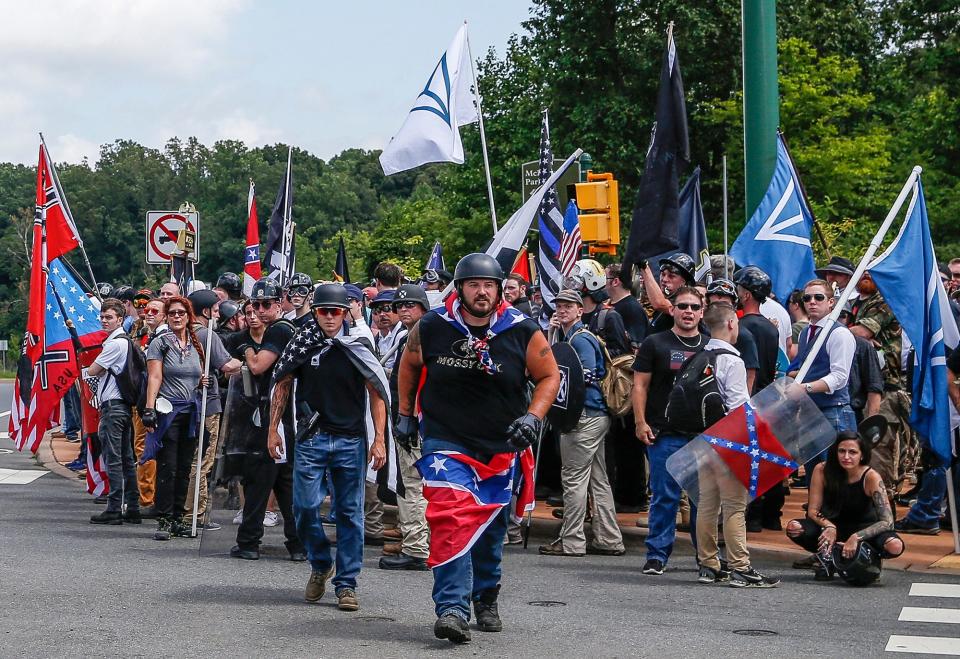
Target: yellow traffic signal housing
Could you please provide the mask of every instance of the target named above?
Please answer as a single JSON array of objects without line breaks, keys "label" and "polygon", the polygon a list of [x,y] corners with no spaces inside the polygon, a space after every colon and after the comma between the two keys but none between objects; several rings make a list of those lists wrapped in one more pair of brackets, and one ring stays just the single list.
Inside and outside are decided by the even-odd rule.
[{"label": "yellow traffic signal housing", "polygon": [[587,244],[591,254],[601,253],[616,254],[616,246],[620,244],[620,233],[618,183],[611,173],[595,173],[587,171],[587,182],[576,184],[576,201],[580,211],[579,220],[582,241]]}]

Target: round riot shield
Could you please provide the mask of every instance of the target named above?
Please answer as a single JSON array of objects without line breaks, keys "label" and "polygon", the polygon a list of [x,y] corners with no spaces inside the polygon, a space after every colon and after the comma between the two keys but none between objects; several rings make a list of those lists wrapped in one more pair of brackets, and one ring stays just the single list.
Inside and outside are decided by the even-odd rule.
[{"label": "round riot shield", "polygon": [[562,432],[568,432],[574,428],[578,422],[583,411],[585,399],[586,389],[582,365],[575,351],[569,343],[556,343],[551,347],[560,372],[561,382],[556,399],[547,414],[547,418],[553,427]]}]

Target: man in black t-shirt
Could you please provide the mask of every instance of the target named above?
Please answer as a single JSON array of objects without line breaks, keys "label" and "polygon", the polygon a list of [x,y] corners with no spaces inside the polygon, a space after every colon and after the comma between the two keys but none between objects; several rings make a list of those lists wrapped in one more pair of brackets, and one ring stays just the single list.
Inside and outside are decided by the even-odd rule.
[{"label": "man in black t-shirt", "polygon": [[[647,560],[643,567],[643,574],[662,575],[671,552],[675,538],[676,518],[681,496],[681,488],[666,469],[666,460],[689,441],[690,437],[669,432],[666,414],[667,403],[677,374],[686,360],[704,348],[708,339],[697,329],[703,315],[703,300],[698,290],[682,286],[676,293],[671,306],[673,325],[670,330],[650,335],[641,346],[633,366],[634,374],[633,404],[637,438],[647,445],[650,468],[650,487],[652,494],[649,510],[649,532],[646,540]],[[696,528],[695,515],[691,514],[691,530]],[[690,536],[695,540],[695,531]]]},{"label": "man in black t-shirt", "polygon": [[[605,288],[613,309],[620,315],[627,333],[630,339],[632,351],[635,352],[649,333],[649,319],[646,312],[633,293],[632,286],[629,280],[629,267],[618,264],[607,265],[605,269],[607,279]],[[625,275],[626,279],[622,279]]]},{"label": "man in black t-shirt", "polygon": [[297,415],[297,439],[293,471],[295,485],[294,513],[298,532],[305,545],[312,570],[305,591],[305,600],[316,604],[322,597],[334,567],[331,546],[321,523],[320,507],[326,496],[328,476],[333,485],[334,515],[337,529],[336,575],[333,579],[339,609],[349,611],[359,610],[356,588],[363,557],[363,491],[368,461],[374,470],[380,469],[386,462],[385,441],[389,395],[386,374],[374,354],[373,346],[365,333],[351,333],[347,315],[350,305],[345,288],[339,284],[322,284],[315,290],[311,306],[315,322],[307,324],[286,347],[274,372],[268,443],[270,456],[280,459],[284,443],[278,431],[296,383],[293,405]]},{"label": "man in black t-shirt", "polygon": [[695,285],[695,273],[696,267],[691,256],[678,252],[668,257],[659,260],[659,279],[655,276],[648,263],[644,262],[641,266],[643,274],[643,282],[648,301],[654,310],[649,333],[652,334],[668,330],[673,326],[673,302],[679,289],[686,286],[691,287]]},{"label": "man in black t-shirt", "polygon": [[[253,414],[249,430],[243,480],[244,502],[241,521],[237,534],[237,545],[232,548],[231,557],[257,561],[259,557],[259,547],[264,531],[263,523],[271,491],[275,494],[284,523],[285,545],[292,561],[306,561],[303,545],[298,537],[293,515],[292,468],[290,460],[293,451],[287,453],[288,460],[278,464],[267,452],[268,421],[270,414],[270,384],[275,364],[295,332],[293,324],[281,318],[281,288],[272,278],[264,277],[256,282],[252,290],[250,305],[266,329],[259,343],[253,341],[248,330],[244,332],[250,343],[240,342],[237,348],[251,374],[254,385]],[[291,419],[288,413],[284,420],[288,438],[293,435]]]},{"label": "man in black t-shirt", "polygon": [[[416,404],[418,397],[422,416],[423,457],[418,464],[426,482],[436,482],[474,468],[456,456],[479,462],[499,475],[484,477],[484,485],[507,472],[506,484],[498,480],[490,502],[502,507],[484,511],[448,495],[450,488],[441,486],[424,487],[431,538],[429,565],[434,569],[435,635],[461,644],[470,640],[471,602],[480,631],[499,632],[502,628],[496,601],[500,590],[501,562],[511,490],[515,488],[521,471],[530,479],[533,469],[527,448],[538,439],[541,422],[557,396],[561,378],[552,352],[537,324],[506,303],[502,295],[503,272],[497,261],[487,254],[470,254],[457,263],[454,279],[457,295],[449,297],[444,312],[430,311],[410,331],[399,367],[399,418],[396,431],[398,443],[412,439],[417,434]],[[474,520],[484,513],[491,516],[471,535],[457,534],[455,520],[462,504]],[[536,385],[528,405],[527,373]],[[418,391],[424,369],[426,377]]]}]

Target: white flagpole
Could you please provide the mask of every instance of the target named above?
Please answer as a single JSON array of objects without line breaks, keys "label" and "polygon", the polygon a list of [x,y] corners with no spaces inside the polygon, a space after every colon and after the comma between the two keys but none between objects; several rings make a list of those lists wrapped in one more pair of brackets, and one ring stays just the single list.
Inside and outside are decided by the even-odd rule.
[{"label": "white flagpole", "polygon": [[290,194],[290,182],[292,158],[292,145],[288,145],[288,159],[285,177],[284,208],[281,242],[281,259],[280,282],[281,287],[285,286],[289,266],[288,263],[288,251],[290,246],[288,243],[288,233],[292,241],[292,234],[289,227],[291,223]]},{"label": "white flagpole", "polygon": [[[200,483],[202,478],[201,469],[204,452],[203,448],[205,428],[205,418],[207,407],[207,400],[208,386],[203,384],[201,390],[202,397],[200,414],[196,460],[196,472],[192,514],[192,524],[191,537],[197,537],[199,497],[200,493]],[[203,378],[208,378],[210,374],[211,353],[213,334],[212,315],[206,327],[207,328],[203,373]]]},{"label": "white flagpole", "polygon": [[723,230],[724,252],[724,278],[729,279],[731,275],[728,266],[728,192],[727,175],[727,157],[723,154],[722,161],[723,204]]},{"label": "white flagpole", "polygon": [[495,236],[499,228],[497,221],[489,162],[486,142],[480,91],[468,33],[465,35],[474,83],[482,150],[489,204],[490,208],[493,233]]},{"label": "white flagpole", "polygon": [[[885,236],[922,171],[921,166],[915,166],[882,224],[871,242],[831,313],[828,317],[831,323],[824,327],[829,328],[836,322],[849,299],[855,291],[857,284],[879,248]],[[814,360],[827,338],[829,331],[819,331],[812,347],[801,367],[795,379],[796,383],[802,383]]]},{"label": "white flagpole", "polygon": [[957,503],[955,493],[955,483],[953,477],[953,468],[948,464],[946,469],[947,483],[947,496],[949,505],[953,538],[954,540],[954,553],[960,555],[960,527],[958,527],[958,518]]}]

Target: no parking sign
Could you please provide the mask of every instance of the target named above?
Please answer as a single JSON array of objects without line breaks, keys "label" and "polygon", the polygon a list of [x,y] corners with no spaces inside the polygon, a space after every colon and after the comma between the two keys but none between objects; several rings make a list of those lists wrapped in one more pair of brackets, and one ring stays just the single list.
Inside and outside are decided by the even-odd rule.
[{"label": "no parking sign", "polygon": [[149,211],[146,215],[146,260],[147,264],[165,265],[170,263],[171,256],[178,251],[178,240],[181,230],[185,229],[194,236],[192,252],[188,247],[186,256],[196,263],[199,259],[199,212],[163,211]]}]

